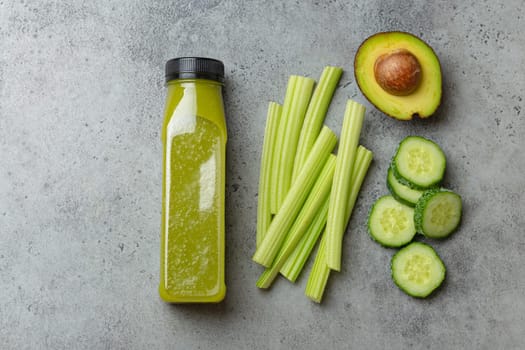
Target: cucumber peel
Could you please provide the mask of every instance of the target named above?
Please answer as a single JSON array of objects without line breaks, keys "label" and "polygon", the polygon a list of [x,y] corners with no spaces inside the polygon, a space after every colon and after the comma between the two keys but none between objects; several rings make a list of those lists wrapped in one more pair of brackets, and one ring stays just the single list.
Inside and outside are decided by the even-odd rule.
[{"label": "cucumber peel", "polygon": [[446,158],[441,148],[434,142],[428,139],[418,136],[408,136],[400,142],[391,166],[396,179],[401,183],[413,189],[425,190],[440,184],[444,176],[446,165]]},{"label": "cucumber peel", "polygon": [[409,206],[414,207],[419,199],[423,193],[423,191],[411,188],[402,183],[397,179],[391,166],[388,171],[386,184],[391,194],[395,199],[404,204]]},{"label": "cucumber peel", "polygon": [[399,250],[392,258],[391,263],[391,272],[394,283],[403,291],[410,296],[420,298],[425,298],[441,285],[445,278],[446,272],[446,268],[440,257],[432,247],[426,244],[419,242],[414,242]]},{"label": "cucumber peel", "polygon": [[418,232],[429,238],[442,239],[451,235],[458,227],[460,223],[462,214],[462,204],[461,197],[453,191],[442,189],[434,189],[425,191],[417,203],[414,212],[414,220],[417,232]]},{"label": "cucumber peel", "polygon": [[413,219],[414,215],[414,209],[399,202],[393,196],[387,195],[379,198],[371,208],[368,219],[368,231],[372,239],[383,246],[392,248],[404,246],[411,241],[416,233]]}]

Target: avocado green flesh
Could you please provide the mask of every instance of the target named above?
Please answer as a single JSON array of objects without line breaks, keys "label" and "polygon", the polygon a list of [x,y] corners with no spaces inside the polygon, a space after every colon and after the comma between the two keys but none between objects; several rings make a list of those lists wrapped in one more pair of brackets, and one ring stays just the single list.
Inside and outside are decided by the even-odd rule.
[{"label": "avocado green flesh", "polygon": [[[402,32],[385,32],[373,35],[363,42],[356,55],[354,65],[355,77],[359,87],[366,98],[380,110],[391,117],[402,120],[410,120],[415,114],[424,119],[434,113],[440,104],[442,92],[442,81],[440,63],[434,52],[425,42],[411,34]],[[385,91],[377,82],[374,75],[374,66],[378,57],[402,49],[411,52],[418,60],[421,66],[421,82],[418,88],[412,93],[406,96],[398,96],[392,95]]]}]

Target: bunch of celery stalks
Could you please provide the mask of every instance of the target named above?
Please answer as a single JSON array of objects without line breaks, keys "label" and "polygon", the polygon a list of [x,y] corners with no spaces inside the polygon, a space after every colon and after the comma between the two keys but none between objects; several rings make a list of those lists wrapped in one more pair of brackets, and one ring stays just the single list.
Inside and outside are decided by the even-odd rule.
[{"label": "bunch of celery stalks", "polygon": [[343,236],[363,181],[373,157],[372,152],[358,143],[365,113],[365,107],[351,99],[347,101],[337,154],[332,154],[338,140],[336,134],[324,125],[324,120],[335,90],[343,72],[342,68],[329,66],[324,68],[317,86],[312,78],[294,75],[289,78],[283,105],[273,102],[269,103],[261,161],[258,201],[256,248],[253,260],[266,268],[256,283],[259,288],[269,288],[279,273],[292,282],[296,281],[319,238],[320,242],[304,293],[315,302],[321,302],[331,270],[340,271]]}]

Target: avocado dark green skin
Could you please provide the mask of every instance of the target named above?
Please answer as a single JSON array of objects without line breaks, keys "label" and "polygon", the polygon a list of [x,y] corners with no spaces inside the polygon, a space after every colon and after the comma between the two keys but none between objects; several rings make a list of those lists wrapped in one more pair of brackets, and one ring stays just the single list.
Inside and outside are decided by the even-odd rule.
[{"label": "avocado dark green skin", "polygon": [[422,119],[425,119],[431,116],[438,110],[443,98],[441,92],[435,111],[431,114],[424,116],[419,115],[418,113],[412,114],[411,119],[400,119],[393,115],[387,113],[380,108],[364,93],[362,88],[360,84],[359,85],[359,80],[356,74],[357,66],[356,59],[360,50],[367,40],[374,37],[379,36],[386,34],[393,33],[400,33],[405,34],[420,40],[424,42],[436,57],[438,63],[439,69],[442,73],[442,68],[441,63],[433,48],[425,41],[411,33],[403,31],[382,31],[374,34],[370,36],[361,43],[356,52],[354,59],[354,78],[358,86],[362,93],[369,102],[377,109],[388,116],[397,120],[403,121],[407,121],[411,120],[415,117],[418,117]]}]

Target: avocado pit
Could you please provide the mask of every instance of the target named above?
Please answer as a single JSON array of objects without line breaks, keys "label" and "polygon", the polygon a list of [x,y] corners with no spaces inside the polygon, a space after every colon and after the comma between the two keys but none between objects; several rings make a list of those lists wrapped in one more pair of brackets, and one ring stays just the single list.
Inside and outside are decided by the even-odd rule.
[{"label": "avocado pit", "polygon": [[409,95],[415,91],[419,86],[421,82],[421,66],[415,55],[405,49],[400,49],[379,56],[375,62],[374,67],[374,73],[375,79],[382,89],[392,95],[399,96],[404,96]]}]

